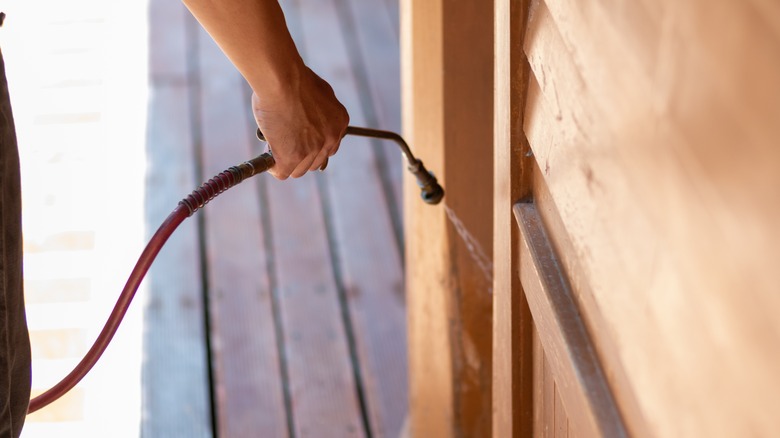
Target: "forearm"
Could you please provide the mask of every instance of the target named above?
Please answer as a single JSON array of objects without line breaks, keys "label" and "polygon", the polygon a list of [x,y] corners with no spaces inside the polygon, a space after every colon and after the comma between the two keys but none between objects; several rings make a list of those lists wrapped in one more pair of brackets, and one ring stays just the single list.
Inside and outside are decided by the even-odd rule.
[{"label": "forearm", "polygon": [[281,8],[276,0],[183,0],[183,2],[249,83],[253,90],[264,99],[273,100],[282,97],[289,88],[297,85],[304,65],[287,28]]},{"label": "forearm", "polygon": [[283,14],[277,0],[182,0],[185,4],[253,88],[252,108],[255,118],[273,150],[276,163],[269,172],[277,178],[300,177],[308,171],[320,168],[330,155],[335,153],[345,132],[349,118],[346,110],[336,97],[330,85],[305,66],[287,29]]}]

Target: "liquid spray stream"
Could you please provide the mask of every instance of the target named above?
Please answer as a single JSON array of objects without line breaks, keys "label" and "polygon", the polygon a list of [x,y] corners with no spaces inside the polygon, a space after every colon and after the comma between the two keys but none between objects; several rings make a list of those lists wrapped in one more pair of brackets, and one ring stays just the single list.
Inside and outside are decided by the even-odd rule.
[{"label": "liquid spray stream", "polygon": [[471,258],[483,274],[484,278],[488,284],[487,290],[489,294],[492,294],[493,276],[493,266],[492,259],[488,257],[484,250],[475,237],[471,234],[451,207],[445,205],[445,211],[449,219],[456,231],[463,241],[468,251]]}]

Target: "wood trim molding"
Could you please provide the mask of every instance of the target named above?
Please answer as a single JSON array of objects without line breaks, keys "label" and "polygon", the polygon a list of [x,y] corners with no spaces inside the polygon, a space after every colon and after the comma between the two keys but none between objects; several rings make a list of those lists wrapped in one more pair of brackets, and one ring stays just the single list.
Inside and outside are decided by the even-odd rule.
[{"label": "wood trim molding", "polygon": [[531,334],[532,330],[530,312],[525,302],[515,270],[517,265],[518,232],[512,220],[512,206],[517,200],[530,195],[533,163],[523,129],[524,112],[529,69],[523,49],[523,42],[530,0],[494,0],[494,71],[493,214],[493,313],[492,436],[498,438],[521,436],[531,436],[532,416],[531,390],[532,382]]},{"label": "wood trim molding", "polygon": [[545,353],[559,389],[564,406],[575,431],[582,436],[627,437],[628,433],[619,409],[611,392],[590,338],[573,297],[569,283],[559,264],[535,205],[531,203],[516,203],[512,209],[520,231],[520,259],[519,273],[522,286]]}]

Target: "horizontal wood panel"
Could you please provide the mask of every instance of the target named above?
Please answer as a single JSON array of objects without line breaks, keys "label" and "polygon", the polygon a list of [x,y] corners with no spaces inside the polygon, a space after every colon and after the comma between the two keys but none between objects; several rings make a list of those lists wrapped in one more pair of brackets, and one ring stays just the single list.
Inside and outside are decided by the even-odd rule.
[{"label": "horizontal wood panel", "polygon": [[525,46],[534,77],[530,84],[525,126],[550,202],[544,222],[560,224],[552,237],[572,278],[573,290],[596,337],[612,382],[619,382],[621,405],[626,404],[632,427],[638,434],[732,436],[752,431],[777,430],[780,377],[773,369],[780,360],[780,327],[772,311],[780,307],[780,290],[770,273],[775,270],[780,232],[775,224],[780,220],[780,150],[776,147],[780,132],[776,117],[780,109],[780,39],[777,32],[778,12],[764,2],[621,2],[537,2],[533,8]]},{"label": "horizontal wood panel", "polygon": [[[634,314],[613,315],[611,320],[604,315],[594,293],[593,277],[600,275],[613,282],[611,287],[621,289],[638,287],[614,282],[627,280],[623,277],[612,276],[612,272],[638,271],[647,261],[645,252],[629,253],[617,243],[630,240],[632,236],[649,235],[646,222],[628,221],[625,227],[612,228],[613,209],[620,208],[621,218],[642,210],[637,198],[625,193],[628,187],[621,183],[626,177],[621,168],[600,147],[606,134],[595,118],[589,91],[561,39],[544,5],[540,4],[536,8],[525,40],[526,50],[533,73],[528,85],[527,110],[524,129],[532,148],[537,165],[534,172],[533,196],[550,234],[550,238],[568,275],[586,324],[594,336],[593,340],[613,387],[618,388],[616,396],[629,422],[638,429],[644,429],[644,420],[633,393],[627,389],[632,387],[624,368],[622,345],[638,345],[625,340],[633,336],[640,339],[645,333],[632,333],[631,325],[616,331],[617,326],[640,317]],[[596,235],[617,252],[608,261],[591,259],[595,256],[587,248]],[[540,53],[555,61],[545,63],[540,61]],[[621,294],[614,299],[631,298]]]}]

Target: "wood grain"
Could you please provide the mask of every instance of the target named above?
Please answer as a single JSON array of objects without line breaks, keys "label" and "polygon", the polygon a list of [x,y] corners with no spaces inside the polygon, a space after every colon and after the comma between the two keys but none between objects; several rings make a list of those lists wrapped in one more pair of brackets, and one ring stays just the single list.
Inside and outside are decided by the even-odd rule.
[{"label": "wood grain", "polygon": [[565,408],[563,404],[562,397],[560,393],[560,389],[556,384],[554,394],[554,417],[553,421],[554,429],[554,435],[559,438],[566,438],[568,435],[568,416]]},{"label": "wood grain", "polygon": [[[394,148],[392,144],[377,144],[367,138],[344,138],[338,154],[333,157],[322,179],[328,210],[338,282],[352,342],[369,425],[372,435],[395,437],[400,433],[408,408],[406,321],[403,292],[404,277],[400,249],[394,233],[390,204],[397,201],[395,197],[387,197],[381,181],[381,163],[377,158],[376,146]],[[332,85],[338,97],[350,112],[351,124],[366,127],[369,118],[359,94],[369,92],[360,86],[358,61],[352,59],[339,25],[337,2],[327,0],[300,4],[299,11],[302,17],[302,39],[307,48],[306,62]],[[381,42],[369,39],[362,33],[357,35],[359,42],[381,50]],[[381,99],[389,91],[381,90],[373,99]],[[391,57],[384,62],[397,63],[397,53],[395,60]],[[400,99],[397,95],[386,99]]]},{"label": "wood grain", "polygon": [[[450,212],[486,254],[492,254],[492,197],[474,195],[492,192],[492,89],[493,15],[491,6],[482,2],[455,2],[438,0],[427,2],[402,1],[401,6],[402,100],[404,135],[428,168],[434,172],[446,191],[444,203]],[[474,262],[471,252],[447,217],[444,205],[432,207],[420,202],[417,184],[406,178],[404,193],[405,205],[407,294],[409,329],[411,430],[412,436],[469,436],[490,435],[491,425],[491,354],[492,274],[486,275]]]},{"label": "wood grain", "polygon": [[[400,50],[397,29],[397,4],[393,6],[396,16],[394,23],[391,14],[380,13],[386,0],[339,0],[344,3],[341,15],[349,17],[351,26],[342,26],[348,32],[344,32],[346,42],[355,41],[356,50],[350,52],[356,72],[356,79],[365,81],[366,89],[361,88],[361,96],[364,108],[367,122],[378,128],[397,132],[401,131],[400,63]],[[377,156],[389,170],[389,202],[396,207],[390,212],[399,216],[396,220],[401,221],[399,210],[402,205],[402,181],[404,166],[403,159],[396,147],[391,143],[374,141],[374,145],[378,148]]]},{"label": "wood grain", "polygon": [[540,437],[540,431],[544,426],[544,406],[543,402],[545,394],[544,389],[544,385],[545,367],[543,351],[538,333],[532,324],[532,359],[533,363],[532,380],[533,393],[532,395],[533,417],[533,423],[530,431]]},{"label": "wood grain", "polygon": [[618,8],[611,2],[570,3],[551,1],[537,5],[525,47],[534,73],[538,99],[528,105],[525,125],[552,208],[560,217],[545,216],[545,223],[559,223],[551,237],[560,251],[588,325],[593,333],[632,429],[637,435],[736,435],[777,429],[777,420],[772,413],[780,403],[772,388],[779,385],[773,366],[779,359],[774,319],[765,309],[777,308],[777,286],[765,273],[771,270],[780,212],[775,201],[780,185],[776,179],[778,125],[774,121],[780,89],[773,78],[780,69],[775,13],[762,2],[711,5],[708,1],[623,3]]},{"label": "wood grain", "polygon": [[279,182],[267,178],[267,198],[271,208],[269,219],[273,233],[274,272],[277,282],[280,316],[284,331],[285,352],[289,370],[289,383],[294,413],[295,436],[341,437],[346,436],[364,436],[364,432],[351,361],[342,321],[337,288],[335,282],[320,197],[313,178]]},{"label": "wood grain", "polygon": [[533,162],[527,155],[529,148],[521,127],[517,120],[523,120],[528,67],[522,47],[529,1],[497,0],[495,4],[494,128],[493,237],[494,278],[493,283],[493,437],[530,436],[533,412],[531,406],[531,318],[526,302],[522,297],[520,281],[515,272],[518,254],[518,234],[512,218],[511,205],[530,193],[530,171]]}]

